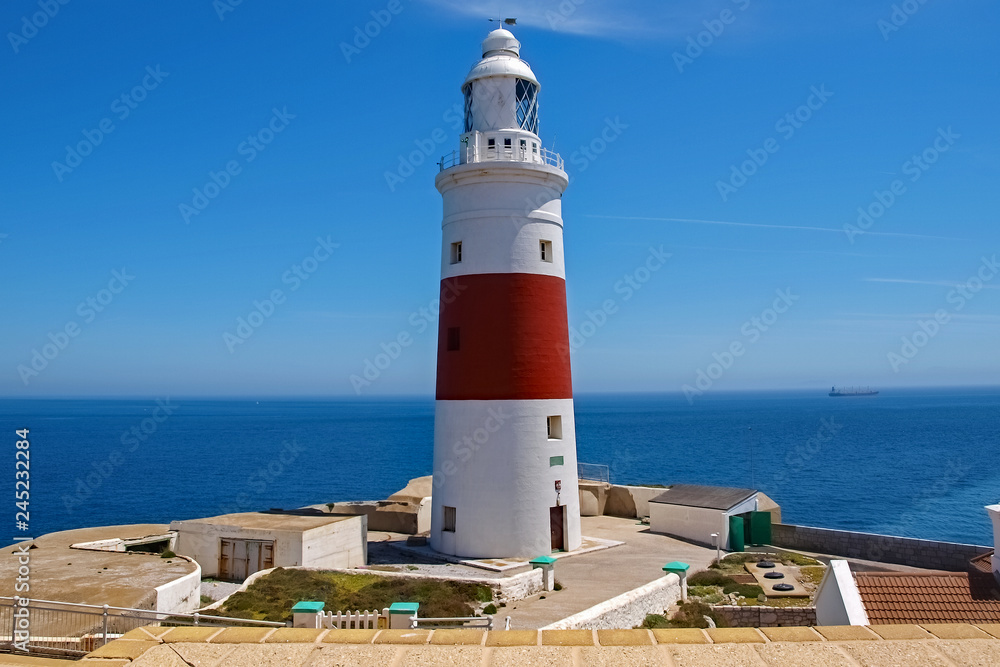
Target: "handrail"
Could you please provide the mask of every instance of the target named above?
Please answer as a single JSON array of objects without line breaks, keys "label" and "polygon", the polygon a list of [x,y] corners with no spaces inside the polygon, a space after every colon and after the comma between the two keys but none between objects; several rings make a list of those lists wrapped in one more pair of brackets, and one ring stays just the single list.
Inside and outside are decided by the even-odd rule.
[{"label": "handrail", "polygon": [[[269,627],[287,627],[285,622],[244,619],[211,615],[204,615],[197,612],[191,613],[160,611],[149,609],[118,607],[107,605],[96,605],[36,599],[32,598],[29,602],[28,608],[44,609],[46,605],[51,606],[58,606],[53,611],[61,611],[60,607],[76,607],[91,610],[93,615],[103,615],[110,610],[129,612],[146,615],[169,617],[171,619],[190,619],[197,626],[199,621],[213,623],[217,621],[229,621]],[[5,601],[10,601],[11,606],[15,604],[14,598],[4,596],[0,596],[0,606],[8,606]],[[89,613],[85,611],[76,613]]]},{"label": "handrail", "polygon": [[482,150],[474,146],[470,146],[443,156],[439,163],[440,171],[462,164],[485,162],[514,162],[532,164],[544,164],[554,166],[560,169],[564,169],[564,161],[560,154],[542,147],[538,149],[538,153],[512,148],[498,148]]},{"label": "handrail", "polygon": [[[451,628],[484,627],[489,630],[492,630],[494,626],[494,619],[493,615],[485,615],[487,616],[464,617],[447,617],[441,618],[419,617],[411,617],[411,629],[416,629],[421,624],[435,624],[435,628]],[[438,625],[440,624],[449,624],[447,625]]]}]

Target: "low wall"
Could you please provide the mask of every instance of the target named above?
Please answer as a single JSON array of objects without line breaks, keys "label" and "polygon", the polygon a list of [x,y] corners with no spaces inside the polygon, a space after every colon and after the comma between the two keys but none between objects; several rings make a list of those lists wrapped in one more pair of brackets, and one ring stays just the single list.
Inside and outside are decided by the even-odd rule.
[{"label": "low wall", "polygon": [[718,605],[711,608],[719,616],[724,619],[730,627],[803,627],[816,625],[816,607],[790,607],[780,608],[764,606],[740,606]]},{"label": "low wall", "polygon": [[194,564],[195,570],[171,582],[155,587],[156,598],[155,607],[156,611],[175,613],[190,613],[196,610],[200,605],[201,568],[193,558],[182,556],[176,556],[176,558],[186,560]]},{"label": "low wall", "polygon": [[627,629],[640,625],[648,614],[663,614],[667,609],[680,600],[681,588],[680,578],[675,574],[669,574],[641,587],[629,591],[541,629]]},{"label": "low wall", "polygon": [[974,557],[990,551],[990,547],[848,531],[784,524],[772,524],[772,545],[779,547],[848,558],[884,562],[929,569],[962,572],[968,571],[968,561]]},{"label": "low wall", "polygon": [[603,511],[605,515],[629,518],[639,518],[649,516],[649,500],[663,493],[667,489],[650,487],[619,485],[613,485],[606,491],[606,499]]}]

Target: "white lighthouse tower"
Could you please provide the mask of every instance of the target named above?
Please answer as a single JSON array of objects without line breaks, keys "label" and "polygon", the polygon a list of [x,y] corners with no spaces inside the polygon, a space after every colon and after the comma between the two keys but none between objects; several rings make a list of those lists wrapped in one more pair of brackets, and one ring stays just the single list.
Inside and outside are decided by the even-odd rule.
[{"label": "white lighthouse tower", "polygon": [[543,148],[538,133],[538,81],[528,64],[519,58],[520,44],[508,30],[493,30],[482,43],[482,57],[464,80],[465,124],[458,151],[443,159],[435,184],[443,198],[441,308],[438,343],[431,546],[440,552],[466,557],[531,557],[581,546],[575,431],[567,320],[561,196],[569,182],[560,156]]}]

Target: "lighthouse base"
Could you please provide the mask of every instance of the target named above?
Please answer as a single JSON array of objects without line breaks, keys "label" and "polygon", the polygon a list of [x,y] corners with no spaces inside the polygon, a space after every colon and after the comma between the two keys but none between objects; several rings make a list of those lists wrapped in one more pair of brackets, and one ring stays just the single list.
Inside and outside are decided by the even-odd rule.
[{"label": "lighthouse base", "polygon": [[535,557],[557,550],[571,551],[580,547],[581,539],[573,399],[544,399],[540,400],[436,401],[435,438],[430,546],[438,552],[465,558]]}]

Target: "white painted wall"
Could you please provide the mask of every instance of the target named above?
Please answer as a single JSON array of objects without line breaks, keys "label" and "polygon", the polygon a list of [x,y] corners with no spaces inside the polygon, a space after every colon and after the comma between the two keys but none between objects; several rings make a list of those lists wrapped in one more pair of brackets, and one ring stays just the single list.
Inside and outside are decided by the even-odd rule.
[{"label": "white painted wall", "polygon": [[993,525],[995,546],[994,547],[994,553],[992,557],[992,566],[994,573],[1000,582],[1000,504],[985,507],[991,519]]},{"label": "white painted wall", "polygon": [[[325,568],[352,568],[367,564],[367,515],[360,515],[355,517],[310,530],[302,534],[301,563],[288,563],[288,565]],[[276,558],[274,565],[283,567],[286,563],[279,563]]]},{"label": "white painted wall", "polygon": [[[559,504],[566,506],[566,545],[569,550],[578,548],[581,541],[573,399],[511,401],[440,401],[436,402],[431,546],[441,552],[466,557],[533,557],[550,553],[549,507],[558,504],[554,481],[561,480]],[[547,440],[546,416],[562,416],[563,439]],[[456,529],[453,533],[443,530],[443,506],[456,507]],[[564,465],[550,467],[550,456],[564,456]]]},{"label": "white painted wall", "polygon": [[869,621],[859,592],[847,561],[841,560],[831,560],[823,579],[818,587],[815,598],[817,625],[825,626],[838,625],[868,625]]},{"label": "white painted wall", "polygon": [[648,614],[662,614],[682,598],[682,587],[678,574],[669,574],[654,581],[605,601],[583,611],[542,628],[543,630],[560,629],[614,629],[631,628],[641,624]]},{"label": "white painted wall", "polygon": [[719,532],[722,548],[729,550],[729,517],[758,509],[755,495],[728,511],[704,508],[687,507],[653,502],[649,502],[650,531],[672,535],[707,545],[713,545],[711,534]]},{"label": "white painted wall", "polygon": [[195,564],[196,570],[173,581],[155,588],[156,595],[155,610],[159,612],[172,613],[192,613],[200,607],[200,588],[202,573],[202,569],[193,558],[178,556]]}]

